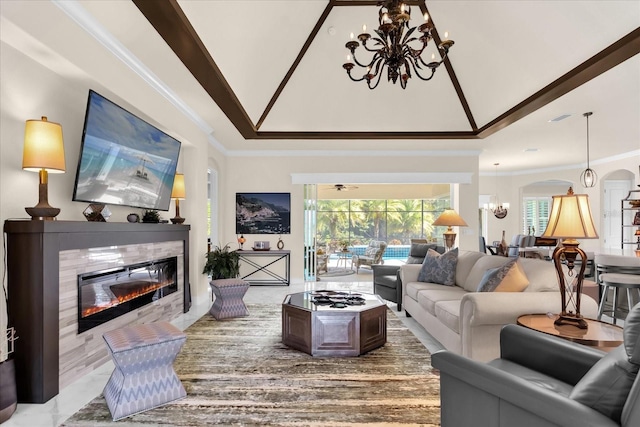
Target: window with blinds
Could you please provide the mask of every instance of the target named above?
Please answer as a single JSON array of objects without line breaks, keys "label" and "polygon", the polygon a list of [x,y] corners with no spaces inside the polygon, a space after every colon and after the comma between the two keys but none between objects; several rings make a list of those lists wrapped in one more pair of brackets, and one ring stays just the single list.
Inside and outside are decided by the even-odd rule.
[{"label": "window with blinds", "polygon": [[539,236],[543,233],[547,226],[552,199],[551,197],[524,197],[523,202],[523,234],[533,234]]}]

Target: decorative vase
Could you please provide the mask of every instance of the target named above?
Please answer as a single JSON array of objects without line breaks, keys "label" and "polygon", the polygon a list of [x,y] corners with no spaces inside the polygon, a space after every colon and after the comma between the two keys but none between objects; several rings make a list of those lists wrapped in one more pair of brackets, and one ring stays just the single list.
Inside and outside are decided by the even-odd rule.
[{"label": "decorative vase", "polygon": [[281,238],[279,238],[277,243],[277,247],[280,251],[281,250],[284,248],[284,243]]},{"label": "decorative vase", "polygon": [[9,419],[15,411],[17,406],[17,395],[15,369],[14,359],[8,359],[0,363],[0,424]]},{"label": "decorative vase", "polygon": [[127,221],[131,223],[137,223],[141,220],[140,219],[139,215],[135,213],[132,213],[127,216]]},{"label": "decorative vase", "polygon": [[508,247],[507,243],[505,239],[505,230],[503,230],[502,233],[502,238],[501,240],[497,251],[498,255],[504,256],[508,256]]}]

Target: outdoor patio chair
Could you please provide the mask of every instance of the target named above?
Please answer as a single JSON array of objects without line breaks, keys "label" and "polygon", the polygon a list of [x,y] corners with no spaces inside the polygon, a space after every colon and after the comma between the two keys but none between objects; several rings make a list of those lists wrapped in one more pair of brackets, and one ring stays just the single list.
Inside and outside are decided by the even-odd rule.
[{"label": "outdoor patio chair", "polygon": [[382,258],[387,246],[387,243],[382,241],[371,241],[365,251],[365,255],[354,255],[352,259],[352,266],[356,268],[356,275],[359,271],[359,267],[364,265],[369,266],[376,264],[385,264]]}]

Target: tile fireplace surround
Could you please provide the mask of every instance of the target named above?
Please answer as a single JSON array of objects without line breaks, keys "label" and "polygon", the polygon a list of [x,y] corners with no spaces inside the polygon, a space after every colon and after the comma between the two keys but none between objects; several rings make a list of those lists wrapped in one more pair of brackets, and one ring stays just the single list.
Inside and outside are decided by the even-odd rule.
[{"label": "tile fireplace surround", "polygon": [[[110,359],[103,341],[102,336],[105,332],[131,324],[146,323],[161,320],[172,320],[182,313],[183,305],[183,248],[182,241],[152,243],[60,251],[59,256],[60,273],[59,280],[60,291],[59,328],[59,388],[63,388],[76,379],[86,374]],[[166,258],[175,255],[178,259],[178,292],[116,318],[104,324],[78,334],[78,275],[98,270],[104,270],[151,260]]]},{"label": "tile fireplace surround", "polygon": [[[189,226],[169,224],[100,223],[68,221],[6,221],[4,227],[7,237],[7,269],[9,302],[8,307],[10,324],[15,327],[20,337],[15,346],[16,373],[18,380],[18,401],[22,403],[44,403],[56,395],[60,389],[109,360],[102,338],[104,332],[127,325],[162,320],[170,321],[189,309],[190,302],[188,266]],[[176,256],[178,291],[91,329],[78,334],[78,274]]]}]

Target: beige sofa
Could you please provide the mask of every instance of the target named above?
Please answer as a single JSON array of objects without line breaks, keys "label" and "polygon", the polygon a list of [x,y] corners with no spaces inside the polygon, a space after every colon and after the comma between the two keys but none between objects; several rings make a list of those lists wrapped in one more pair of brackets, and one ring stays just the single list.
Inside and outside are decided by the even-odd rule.
[{"label": "beige sofa", "polygon": [[[400,269],[403,307],[407,314],[413,317],[428,333],[439,341],[446,349],[479,361],[488,361],[499,357],[499,336],[502,326],[516,322],[518,317],[523,314],[542,313],[559,313],[561,304],[555,269],[552,262],[535,259],[520,258],[519,262],[530,283],[523,292],[477,292],[477,287],[487,269],[498,267],[512,259],[504,257],[487,255],[479,252],[465,251],[460,250],[458,256],[455,287],[431,283],[418,282],[417,278],[422,265],[403,265]],[[581,314],[586,317],[595,318],[597,314],[597,303],[590,297],[583,295],[581,302]]]}]

